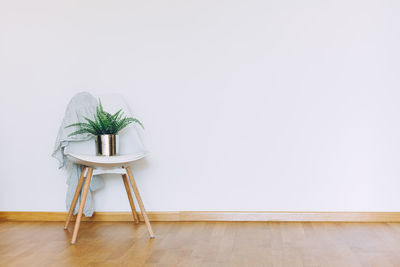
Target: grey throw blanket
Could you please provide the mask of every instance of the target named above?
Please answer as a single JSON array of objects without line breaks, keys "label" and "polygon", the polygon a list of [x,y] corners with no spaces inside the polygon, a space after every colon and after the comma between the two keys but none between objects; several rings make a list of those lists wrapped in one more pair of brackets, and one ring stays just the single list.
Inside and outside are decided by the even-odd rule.
[{"label": "grey throw blanket", "polygon": [[[88,134],[83,134],[71,136],[67,136],[77,129],[75,127],[65,128],[68,125],[79,122],[85,122],[83,116],[93,118],[98,103],[96,98],[87,92],[83,92],[77,94],[72,98],[67,107],[62,124],[60,126],[52,156],[60,162],[59,168],[66,168],[69,164],[68,158],[64,155],[64,151],[71,142],[85,141],[94,137]],[[68,188],[66,198],[66,205],[68,211],[69,209],[80,177],[82,166],[73,163],[67,182]],[[91,191],[94,191],[104,186],[104,182],[101,176],[93,176],[84,209],[84,215],[87,217],[92,217],[94,210],[94,205]],[[74,210],[75,215],[78,211],[80,200],[80,195],[77,204]]]}]

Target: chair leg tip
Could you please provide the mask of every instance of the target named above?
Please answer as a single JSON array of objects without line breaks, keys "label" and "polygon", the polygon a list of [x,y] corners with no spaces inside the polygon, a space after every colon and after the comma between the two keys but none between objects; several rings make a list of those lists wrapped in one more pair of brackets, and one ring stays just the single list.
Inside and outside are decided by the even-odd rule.
[{"label": "chair leg tip", "polygon": [[155,238],[154,234],[153,236],[150,236],[150,239],[155,239]]},{"label": "chair leg tip", "polygon": [[75,242],[71,242],[72,245],[75,245]]}]

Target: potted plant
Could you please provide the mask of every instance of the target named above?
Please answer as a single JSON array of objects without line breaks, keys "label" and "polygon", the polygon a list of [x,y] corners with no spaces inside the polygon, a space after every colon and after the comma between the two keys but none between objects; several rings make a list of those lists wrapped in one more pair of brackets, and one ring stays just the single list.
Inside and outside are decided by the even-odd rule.
[{"label": "potted plant", "polygon": [[100,106],[96,107],[96,112],[93,120],[86,117],[83,118],[88,122],[82,122],[76,123],[66,126],[66,128],[71,127],[78,127],[79,129],[68,135],[71,136],[86,133],[93,134],[96,138],[96,154],[102,156],[113,156],[118,154],[119,144],[119,138],[118,133],[123,129],[133,122],[138,123],[144,129],[143,125],[138,119],[130,117],[125,116],[121,109],[114,114],[111,114],[105,111],[104,110],[99,98],[99,105]]}]

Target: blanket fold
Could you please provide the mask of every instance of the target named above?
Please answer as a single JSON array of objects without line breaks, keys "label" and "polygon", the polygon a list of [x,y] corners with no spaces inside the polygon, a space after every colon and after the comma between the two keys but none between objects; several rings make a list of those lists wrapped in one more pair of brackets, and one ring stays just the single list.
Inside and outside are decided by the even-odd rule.
[{"label": "blanket fold", "polygon": [[[69,210],[80,176],[82,169],[82,165],[70,163],[64,152],[68,147],[71,142],[78,142],[93,139],[93,136],[89,134],[84,134],[69,136],[68,135],[77,129],[76,127],[64,128],[68,125],[79,122],[85,122],[84,117],[93,118],[98,104],[97,99],[89,93],[85,92],[82,92],[75,95],[70,101],[68,105],[56,139],[55,146],[52,155],[55,158],[59,161],[59,168],[67,168],[71,164],[72,166],[66,182],[68,186],[66,197],[66,208]],[[84,209],[84,215],[87,217],[92,217],[94,210],[94,204],[92,195],[92,191],[96,191],[104,186],[104,179],[100,176],[93,176],[91,182]],[[81,197],[79,195],[77,204],[74,210],[75,215],[78,211]]]}]

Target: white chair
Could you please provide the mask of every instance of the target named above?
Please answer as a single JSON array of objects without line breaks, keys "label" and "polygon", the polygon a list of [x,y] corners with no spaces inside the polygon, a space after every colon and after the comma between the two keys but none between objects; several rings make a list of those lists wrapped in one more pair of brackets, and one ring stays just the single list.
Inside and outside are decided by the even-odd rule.
[{"label": "white chair", "polygon": [[[135,206],[129,184],[129,180],[132,187],[151,238],[155,237],[135,181],[129,164],[146,156],[146,151],[134,124],[126,128],[119,133],[120,151],[119,155],[110,157],[100,156],[96,156],[94,139],[88,141],[76,142],[71,142],[64,152],[71,162],[83,165],[82,171],[65,224],[64,229],[67,229],[77,202],[80,193],[83,186],[80,204],[75,225],[71,243],[75,245],[79,229],[83,211],[91,180],[93,175],[108,173],[118,174],[122,175],[123,182],[126,190],[134,219],[136,223],[139,223],[139,217],[136,212]],[[111,113],[115,112],[122,108],[124,112],[127,116],[132,116],[128,106],[121,96],[117,95],[106,95],[100,98],[105,110]]]}]

